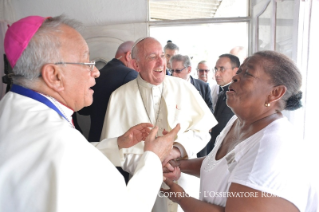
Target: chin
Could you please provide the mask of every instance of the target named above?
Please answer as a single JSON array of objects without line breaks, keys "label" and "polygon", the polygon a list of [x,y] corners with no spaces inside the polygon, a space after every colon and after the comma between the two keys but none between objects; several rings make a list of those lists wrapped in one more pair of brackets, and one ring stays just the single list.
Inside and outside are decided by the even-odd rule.
[{"label": "chin", "polygon": [[91,100],[86,101],[84,107],[88,107],[88,106],[92,105],[93,101],[93,98],[89,99]]},{"label": "chin", "polygon": [[233,109],[232,108],[237,105],[236,104],[236,103],[232,97],[229,97],[228,94],[226,100],[226,104],[232,111]]}]

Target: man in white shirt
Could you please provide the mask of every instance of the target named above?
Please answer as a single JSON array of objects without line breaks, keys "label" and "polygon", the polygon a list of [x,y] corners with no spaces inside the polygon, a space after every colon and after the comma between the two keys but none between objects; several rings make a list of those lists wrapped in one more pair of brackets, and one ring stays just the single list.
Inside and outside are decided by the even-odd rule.
[{"label": "man in white shirt", "polygon": [[[113,92],[110,99],[101,136],[101,139],[114,137],[121,134],[131,127],[141,122],[148,122],[160,127],[157,136],[161,136],[164,130],[169,131],[177,123],[181,123],[181,129],[175,141],[174,146],[169,156],[164,160],[163,165],[165,166],[169,160],[181,158],[195,158],[197,153],[205,147],[210,138],[208,131],[217,123],[211,112],[198,92],[193,86],[184,80],[166,75],[166,62],[164,53],[161,45],[155,38],[147,37],[136,41],[132,49],[133,67],[140,73],[137,78],[122,86]],[[143,144],[142,142],[130,148],[121,150],[119,155],[107,155],[114,165],[120,166],[129,173],[134,174],[135,168],[138,161],[143,152]],[[164,212],[177,210],[177,205],[166,198],[159,195],[152,211],[157,211]],[[186,186],[185,190],[195,196],[198,196],[198,189],[192,185],[192,176],[182,175],[178,183],[182,185]]]},{"label": "man in white shirt", "polygon": [[166,135],[155,139],[157,128],[153,129],[148,136],[150,124],[141,124],[131,128],[121,136],[94,144],[104,153],[119,154],[121,149],[130,147],[145,139],[145,152],[136,165],[134,176],[126,187],[123,177],[106,157],[92,145],[74,128],[71,117],[73,112],[91,104],[93,92],[91,88],[99,74],[94,61],[89,62],[89,51],[88,46],[84,39],[75,29],[77,24],[73,21],[62,17],[46,18],[38,16],[29,16],[12,24],[6,32],[4,47],[8,60],[13,68],[13,86],[0,102],[0,211],[12,211],[19,212],[44,211],[48,212],[69,211],[140,211],[149,212],[153,205],[159,188],[162,182],[162,162],[170,152],[179,128],[178,126]]}]

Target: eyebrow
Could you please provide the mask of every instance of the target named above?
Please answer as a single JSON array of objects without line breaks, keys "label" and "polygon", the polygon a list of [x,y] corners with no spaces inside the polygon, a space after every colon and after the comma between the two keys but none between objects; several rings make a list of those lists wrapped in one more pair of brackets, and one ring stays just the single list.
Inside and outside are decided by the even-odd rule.
[{"label": "eyebrow", "polygon": [[250,69],[254,69],[254,66],[251,64],[247,64],[246,67]]}]

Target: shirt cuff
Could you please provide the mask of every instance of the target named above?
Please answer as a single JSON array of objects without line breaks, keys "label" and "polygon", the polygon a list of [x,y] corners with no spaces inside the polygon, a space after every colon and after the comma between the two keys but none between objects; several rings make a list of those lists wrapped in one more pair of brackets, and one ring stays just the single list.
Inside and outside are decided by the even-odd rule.
[{"label": "shirt cuff", "polygon": [[181,156],[181,158],[183,158],[187,157],[187,155],[186,151],[183,146],[183,145],[177,142],[176,141],[173,145],[173,147],[175,147],[179,149]]},{"label": "shirt cuff", "polygon": [[112,138],[108,139],[105,139],[99,142],[89,142],[93,145],[98,149],[116,166],[122,166],[122,164],[124,160],[124,156],[122,151],[120,150],[119,149],[117,141],[117,138]]}]

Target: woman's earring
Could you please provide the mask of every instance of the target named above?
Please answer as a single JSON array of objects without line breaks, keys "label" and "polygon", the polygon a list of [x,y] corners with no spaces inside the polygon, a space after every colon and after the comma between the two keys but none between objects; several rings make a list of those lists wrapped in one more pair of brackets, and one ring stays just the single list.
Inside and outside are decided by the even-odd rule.
[{"label": "woman's earring", "polygon": [[270,103],[265,103],[265,107],[269,107],[270,105]]}]

